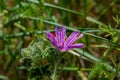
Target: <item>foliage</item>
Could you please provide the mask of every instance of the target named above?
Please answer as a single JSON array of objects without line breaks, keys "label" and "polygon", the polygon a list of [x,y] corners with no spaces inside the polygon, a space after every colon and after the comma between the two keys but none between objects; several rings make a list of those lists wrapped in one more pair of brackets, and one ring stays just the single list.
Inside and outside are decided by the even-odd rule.
[{"label": "foliage", "polygon": [[[69,0],[71,1],[63,0],[0,0],[0,80],[27,80],[25,79],[32,80],[66,80],[70,79],[75,80],[115,80],[120,79],[120,37],[120,6],[119,8],[120,1],[118,0],[80,0]],[[62,53],[55,49],[50,42],[46,37],[46,31],[50,31],[50,32],[54,33],[55,26],[61,27],[63,24],[67,30],[67,37],[71,32],[79,30],[85,36],[76,42],[84,43],[84,48],[80,49],[73,49],[67,52]]]}]

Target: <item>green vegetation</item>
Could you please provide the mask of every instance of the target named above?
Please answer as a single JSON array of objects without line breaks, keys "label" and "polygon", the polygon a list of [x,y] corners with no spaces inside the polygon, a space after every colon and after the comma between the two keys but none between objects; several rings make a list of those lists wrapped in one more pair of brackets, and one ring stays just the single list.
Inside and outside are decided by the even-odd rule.
[{"label": "green vegetation", "polygon": [[[0,80],[119,80],[120,78],[120,0],[0,0]],[[55,48],[47,37],[46,34],[47,31],[54,33],[54,30],[56,26],[60,27],[64,25],[67,30],[67,38],[73,31],[79,31],[85,35],[82,38],[76,41],[76,42],[85,44],[84,47],[79,49],[72,49],[66,52],[60,52]]]}]

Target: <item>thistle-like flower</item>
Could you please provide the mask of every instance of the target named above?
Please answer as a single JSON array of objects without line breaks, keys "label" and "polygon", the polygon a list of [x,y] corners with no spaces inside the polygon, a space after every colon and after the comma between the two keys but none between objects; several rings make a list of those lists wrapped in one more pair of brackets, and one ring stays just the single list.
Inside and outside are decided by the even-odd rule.
[{"label": "thistle-like flower", "polygon": [[66,29],[63,25],[59,30],[57,26],[55,29],[55,34],[49,33],[51,32],[46,32],[46,34],[48,38],[52,43],[60,52],[64,52],[69,50],[73,48],[81,48],[85,45],[83,43],[79,43],[75,44],[75,41],[84,36],[83,35],[83,34],[80,33],[80,31],[74,31],[66,40]]}]

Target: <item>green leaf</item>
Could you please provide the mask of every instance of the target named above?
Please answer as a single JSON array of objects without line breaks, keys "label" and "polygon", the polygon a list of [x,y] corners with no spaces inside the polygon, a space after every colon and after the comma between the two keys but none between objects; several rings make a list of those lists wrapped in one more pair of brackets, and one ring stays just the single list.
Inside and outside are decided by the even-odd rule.
[{"label": "green leaf", "polygon": [[10,79],[6,76],[0,75],[0,80],[8,80]]}]

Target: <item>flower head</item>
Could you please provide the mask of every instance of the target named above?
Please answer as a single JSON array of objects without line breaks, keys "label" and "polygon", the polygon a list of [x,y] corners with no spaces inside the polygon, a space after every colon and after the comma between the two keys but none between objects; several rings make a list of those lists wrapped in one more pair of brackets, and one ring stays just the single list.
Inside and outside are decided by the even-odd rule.
[{"label": "flower head", "polygon": [[83,34],[80,33],[80,31],[74,31],[66,40],[66,29],[63,25],[59,30],[57,26],[55,29],[55,35],[49,32],[46,32],[46,34],[48,38],[57,49],[62,52],[67,51],[73,48],[81,48],[85,45],[83,43],[79,43],[75,44],[75,41],[84,36],[83,35]]}]

